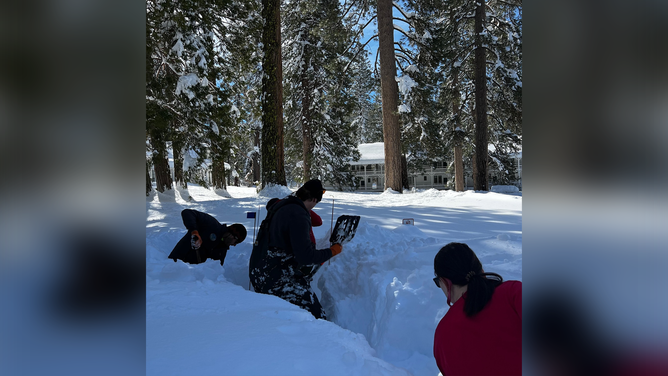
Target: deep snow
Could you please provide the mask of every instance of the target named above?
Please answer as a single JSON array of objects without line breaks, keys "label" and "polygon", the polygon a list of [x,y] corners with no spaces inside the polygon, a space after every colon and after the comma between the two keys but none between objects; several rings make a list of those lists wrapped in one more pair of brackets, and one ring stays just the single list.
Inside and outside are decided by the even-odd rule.
[{"label": "deep snow", "polygon": [[[467,242],[477,254],[487,271],[500,273],[506,280],[522,280],[522,194],[441,191],[431,190],[405,194],[328,192],[314,210],[323,218],[324,226],[313,228],[320,247],[327,247],[334,200],[334,219],[343,214],[362,216],[355,238],[343,247],[343,251],[320,269],[312,283],[331,321],[316,320],[307,312],[276,297],[249,292],[248,265],[253,239],[253,219],[246,219],[246,211],[259,211],[257,227],[266,214],[264,206],[270,197],[283,197],[291,192],[287,187],[266,188],[259,196],[254,188],[228,187],[229,198],[192,184],[188,190],[191,200],[183,200],[179,191],[164,195],[156,192],[147,199],[146,264],[146,313],[147,375],[156,375],[435,375],[439,373],[432,355],[433,334],[437,324],[447,311],[446,297],[433,283],[433,259],[439,248],[451,241]],[[186,233],[179,213],[186,207],[210,213],[224,223],[243,223],[250,233],[243,243],[229,250],[224,267],[212,259],[201,265],[191,265],[166,259],[174,245]],[[415,225],[401,225],[403,218],[414,218]]]}]

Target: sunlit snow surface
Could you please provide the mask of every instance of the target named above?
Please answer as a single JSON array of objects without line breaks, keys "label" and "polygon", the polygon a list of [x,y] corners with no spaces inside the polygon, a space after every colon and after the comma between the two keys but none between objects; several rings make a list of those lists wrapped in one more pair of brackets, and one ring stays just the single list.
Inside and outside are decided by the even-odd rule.
[{"label": "sunlit snow surface", "polygon": [[[278,298],[249,291],[248,262],[252,248],[254,221],[245,217],[247,211],[259,211],[257,226],[266,213],[264,206],[270,197],[283,197],[291,192],[286,187],[272,187],[258,196],[254,188],[228,187],[229,199],[213,191],[191,185],[188,190],[192,201],[183,200],[180,192],[152,195],[147,201],[146,275],[147,375],[439,375],[432,353],[433,334],[439,320],[447,311],[445,295],[433,283],[433,259],[439,248],[451,241],[467,242],[478,255],[486,271],[499,273],[506,279],[522,280],[522,194],[510,194],[429,190],[416,193],[345,193],[328,191],[314,210],[323,218],[323,226],[314,228],[319,247],[327,247],[334,203],[333,222],[340,215],[360,215],[361,220],[354,239],[344,246],[342,253],[323,265],[312,284],[331,321],[316,320],[307,312]],[[179,213],[186,207],[210,213],[224,223],[244,223],[249,235],[243,243],[229,250],[224,267],[212,259],[201,265],[191,265],[166,259],[174,245],[185,233]],[[414,226],[401,224],[404,218],[414,218]]]}]

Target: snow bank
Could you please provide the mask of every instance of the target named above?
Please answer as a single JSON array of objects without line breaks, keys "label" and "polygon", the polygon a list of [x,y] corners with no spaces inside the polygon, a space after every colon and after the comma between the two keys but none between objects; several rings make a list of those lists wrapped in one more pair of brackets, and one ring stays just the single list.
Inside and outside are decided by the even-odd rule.
[{"label": "snow bank", "polygon": [[218,195],[222,197],[229,198],[231,198],[232,197],[227,190],[223,189],[214,189],[214,192]]},{"label": "snow bank", "polygon": [[[436,326],[447,311],[443,294],[433,283],[433,258],[446,241],[425,235],[417,225],[401,225],[392,231],[361,221],[354,240],[344,246],[342,253],[324,265],[313,284],[319,291],[323,305],[333,321],[342,327],[364,335],[381,359],[389,360],[395,365],[409,370],[415,375],[437,375],[438,371],[432,356],[433,337]],[[508,256],[507,252],[480,252],[489,246],[498,247],[498,239],[491,238],[468,243],[480,254],[486,269],[500,271],[501,267],[506,269],[501,273],[507,278],[521,279],[520,273],[507,273],[515,268],[521,268],[521,255]],[[505,234],[510,249],[522,249],[517,237]]]},{"label": "snow bank", "polygon": [[515,186],[511,185],[493,185],[490,190],[491,192],[500,193],[519,193],[519,188]]},{"label": "snow bank", "polygon": [[293,191],[287,187],[282,185],[269,184],[265,187],[258,193],[258,197],[269,198],[283,198],[293,193]]},{"label": "snow bank", "polygon": [[383,192],[382,191],[381,195],[396,194],[401,194],[401,192],[398,192],[392,189],[393,188],[388,188]]}]

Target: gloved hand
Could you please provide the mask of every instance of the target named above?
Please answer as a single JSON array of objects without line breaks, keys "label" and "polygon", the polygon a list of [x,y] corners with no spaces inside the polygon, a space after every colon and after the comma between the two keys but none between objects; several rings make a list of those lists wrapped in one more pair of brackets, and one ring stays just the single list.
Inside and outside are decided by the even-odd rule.
[{"label": "gloved hand", "polygon": [[197,230],[193,230],[191,233],[191,247],[194,249],[199,249],[202,244],[202,241],[200,236]]},{"label": "gloved hand", "polygon": [[338,255],[338,254],[342,252],[342,245],[337,243],[331,246],[330,249],[332,252],[332,256]]}]

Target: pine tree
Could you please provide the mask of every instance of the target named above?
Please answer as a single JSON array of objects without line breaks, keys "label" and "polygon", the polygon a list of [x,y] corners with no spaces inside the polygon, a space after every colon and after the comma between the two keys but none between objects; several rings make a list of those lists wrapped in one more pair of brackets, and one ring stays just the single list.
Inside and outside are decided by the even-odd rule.
[{"label": "pine tree", "polygon": [[389,188],[399,192],[403,192],[401,153],[401,133],[398,109],[398,88],[396,80],[396,71],[394,45],[394,30],[392,12],[392,0],[378,0],[377,9],[381,89],[383,117],[384,150],[385,154],[385,189]]},{"label": "pine tree", "polygon": [[264,22],[262,38],[263,51],[262,102],[262,185],[273,184],[286,185],[284,165],[284,147],[283,102],[281,34],[280,0],[263,0],[262,17]]},{"label": "pine tree", "polygon": [[[447,158],[454,159],[452,166],[455,177],[455,189],[464,190],[464,175],[475,170],[480,171],[473,179],[477,189],[487,189],[487,161],[493,158],[495,168],[501,163],[501,170],[512,174],[508,156],[521,146],[521,3],[493,1],[479,3],[460,0],[441,2],[425,0],[408,0],[408,8],[415,10],[415,35],[422,35],[421,43],[414,45],[419,57],[415,69],[408,73],[419,84],[409,99],[412,109],[411,119],[422,119],[422,143],[430,158],[438,157],[433,140],[443,139],[446,143]],[[476,33],[475,11],[478,10],[478,26],[483,30]],[[482,123],[483,119],[489,121],[486,128]],[[477,67],[475,56],[477,50],[479,58]],[[490,145],[494,146],[494,153],[488,150]],[[479,162],[476,166],[468,165],[474,161]],[[476,151],[482,154],[475,158]]]},{"label": "pine tree", "polygon": [[356,42],[352,33],[344,24],[341,13],[340,4],[337,0],[320,0],[316,1],[293,1],[286,7],[284,26],[286,33],[285,45],[286,67],[285,81],[286,95],[286,157],[290,178],[299,181],[319,178],[340,188],[353,186],[353,175],[347,168],[349,161],[359,159],[356,136],[362,110],[361,97],[369,97],[368,85],[356,85],[357,81],[369,82],[361,77],[369,77],[370,73],[365,64],[351,62],[352,53],[344,51],[348,45]]},{"label": "pine tree", "polygon": [[[200,163],[209,155],[219,158],[209,150],[235,133],[233,128],[234,122],[230,115],[231,105],[229,99],[232,92],[230,88],[238,69],[249,64],[244,64],[253,48],[244,36],[249,30],[257,4],[253,1],[232,2],[226,1],[173,1],[151,0],[147,2],[147,67],[146,71],[147,121],[147,141],[153,152],[153,162],[157,176],[167,175],[166,152],[169,142],[174,150],[177,185],[184,187],[191,174],[183,169],[182,155],[192,149]],[[161,177],[158,190],[171,189],[171,176],[168,182]]]}]

